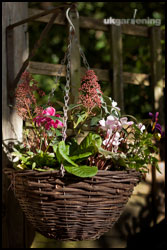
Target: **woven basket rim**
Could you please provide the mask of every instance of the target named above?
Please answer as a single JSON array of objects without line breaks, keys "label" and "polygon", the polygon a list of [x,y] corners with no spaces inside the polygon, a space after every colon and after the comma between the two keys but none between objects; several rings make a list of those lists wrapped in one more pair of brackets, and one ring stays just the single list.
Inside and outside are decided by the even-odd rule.
[{"label": "woven basket rim", "polygon": [[43,176],[44,177],[46,176],[57,175],[57,177],[62,179],[62,180],[67,178],[70,180],[77,179],[83,181],[87,179],[95,179],[99,177],[99,176],[107,177],[111,176],[111,178],[115,176],[117,176],[120,178],[122,176],[130,174],[131,175],[136,179],[136,178],[141,180],[143,175],[142,174],[141,172],[134,169],[121,170],[117,171],[111,170],[98,170],[98,171],[95,176],[89,177],[82,177],[76,176],[70,173],[66,172],[65,172],[64,176],[62,176],[59,170],[46,171],[28,170],[18,170],[11,168],[4,168],[3,170],[4,174],[11,178],[12,176],[12,179],[16,177],[34,177],[39,177],[39,178]]},{"label": "woven basket rim", "polygon": [[[10,172],[17,173],[19,175],[28,175],[30,174],[39,175],[37,174],[42,175],[53,174],[61,172],[58,170],[54,170],[42,171],[27,169],[29,170],[17,170],[13,168],[7,167],[3,169],[3,172],[6,174]],[[125,170],[98,170],[98,171],[95,176],[99,174],[106,175],[111,175],[121,173],[123,174],[132,172],[136,173],[134,172],[141,174],[141,172],[134,169],[127,169]],[[67,172],[65,172],[65,175],[73,175]],[[82,178],[88,178],[86,177],[79,177]]]}]

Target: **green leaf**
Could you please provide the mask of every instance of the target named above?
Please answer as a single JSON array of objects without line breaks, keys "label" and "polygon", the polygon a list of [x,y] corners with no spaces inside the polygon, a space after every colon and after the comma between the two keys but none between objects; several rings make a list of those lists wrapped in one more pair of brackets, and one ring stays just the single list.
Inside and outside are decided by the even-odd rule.
[{"label": "green leaf", "polygon": [[28,160],[30,161],[28,162],[29,161],[25,162],[27,166],[28,164],[33,165],[33,163],[36,163],[36,166],[40,167],[47,166],[55,166],[56,162],[56,158],[55,160],[54,156],[55,158],[54,154],[43,152],[41,152],[35,155],[31,158],[28,159],[28,156],[27,159]]},{"label": "green leaf", "polygon": [[98,173],[98,168],[95,166],[88,166],[85,165],[76,167],[70,166],[64,166],[65,170],[69,173],[70,173],[79,177],[85,178],[87,177],[91,177],[95,175],[96,175],[97,171]]},{"label": "green leaf", "polygon": [[64,103],[60,101],[56,100],[55,101],[56,103],[62,107],[64,107]]},{"label": "green leaf", "polygon": [[33,156],[35,154],[33,152],[29,151],[26,153],[30,156]]},{"label": "green leaf", "polygon": [[57,137],[62,136],[62,133],[57,129],[55,130],[56,134]]},{"label": "green leaf", "polygon": [[113,109],[111,113],[111,114],[116,117],[119,118],[121,115],[120,111],[117,109],[113,107],[111,108]]},{"label": "green leaf", "polygon": [[81,154],[75,155],[70,157],[71,160],[76,160],[88,157],[93,154],[91,153],[93,152],[86,152]]},{"label": "green leaf", "polygon": [[54,121],[58,120],[62,122],[63,122],[63,118],[54,116],[50,116],[48,115],[46,116],[50,118]]},{"label": "green leaf", "polygon": [[20,158],[22,154],[19,152],[15,150],[15,152],[12,152],[11,155],[14,156],[18,156]]},{"label": "green leaf", "polygon": [[125,159],[121,158],[119,160],[118,158],[117,164],[119,164],[121,166],[127,167],[127,164]]},{"label": "green leaf", "polygon": [[53,151],[56,153],[58,145],[57,144],[57,143],[52,146],[53,147]]},{"label": "green leaf", "polygon": [[103,95],[102,94],[101,99],[102,107],[104,110],[106,114],[110,114],[110,110],[109,112],[108,107],[109,106],[111,110],[112,103],[112,99],[110,97]]},{"label": "green leaf", "polygon": [[20,158],[21,162],[25,164],[26,162],[27,164],[27,162],[30,157],[28,156],[23,156],[23,154]]},{"label": "green leaf", "polygon": [[93,126],[97,125],[98,122],[102,119],[101,115],[99,116],[93,117],[91,120],[91,124],[89,125]]},{"label": "green leaf", "polygon": [[80,150],[84,150],[94,153],[98,152],[98,150],[101,146],[102,142],[102,137],[101,139],[100,135],[91,133],[89,133],[84,139],[81,143],[80,146]]},{"label": "green leaf", "polygon": [[83,104],[70,104],[69,106],[69,110],[71,110],[82,105]]},{"label": "green leaf", "polygon": [[158,163],[155,163],[156,170],[161,174],[163,173],[160,171],[160,169]]},{"label": "green leaf", "polygon": [[36,162],[33,162],[32,167],[32,169],[35,169],[36,165]]},{"label": "green leaf", "polygon": [[75,123],[74,121],[74,128],[75,128],[80,124],[78,123],[84,122],[87,117],[87,113],[82,113],[84,114],[80,114],[78,115],[78,119]]},{"label": "green leaf", "polygon": [[107,96],[103,94],[102,96],[103,100],[103,102],[105,102],[108,106],[112,106],[112,98]]},{"label": "green leaf", "polygon": [[69,145],[65,145],[65,143],[66,142],[63,141],[59,142],[58,147],[56,153],[57,158],[60,163],[64,162],[65,161],[66,161],[72,165],[77,167],[78,165],[74,162],[72,161],[68,155],[69,155]]},{"label": "green leaf", "polygon": [[44,172],[49,171],[53,171],[57,168],[52,168],[44,169],[36,167],[35,169],[34,167],[34,170]]}]

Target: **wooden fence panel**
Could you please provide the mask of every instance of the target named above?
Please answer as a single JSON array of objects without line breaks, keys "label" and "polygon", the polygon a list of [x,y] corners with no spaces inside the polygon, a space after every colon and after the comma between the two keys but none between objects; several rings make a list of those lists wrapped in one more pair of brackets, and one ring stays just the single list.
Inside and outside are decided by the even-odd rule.
[{"label": "wooden fence panel", "polygon": [[[160,124],[164,124],[164,114],[163,110],[164,102],[163,85],[162,64],[162,58],[161,37],[161,29],[158,27],[151,27],[150,32],[150,41],[151,61],[151,82],[152,102],[153,112],[156,113],[154,112],[160,111],[159,118],[159,122]],[[154,223],[155,225],[157,220],[156,201],[157,190],[156,185],[156,170],[155,166],[152,166],[152,197],[153,217]]]},{"label": "wooden fence panel", "polygon": [[[2,134],[3,144],[7,144],[9,142],[13,142],[14,139],[22,140],[22,119],[18,116],[14,107],[9,107],[8,96],[12,90],[12,81],[18,72],[24,60],[28,55],[27,25],[24,25],[17,28],[11,33],[12,39],[10,40],[14,42],[6,44],[6,27],[11,24],[15,22],[19,21],[25,18],[28,14],[28,3],[24,2],[3,2],[2,5],[2,68],[2,112]],[[3,248],[23,248],[26,246],[25,239],[25,219],[23,213],[20,208],[11,190],[8,191],[9,183],[8,179],[3,175],[2,183],[3,187],[2,197],[3,207],[2,229],[3,239],[3,243],[2,241]],[[2,168],[6,167],[9,162],[4,151],[3,150]],[[8,63],[6,57],[6,47],[8,50]],[[8,75],[9,85],[7,85],[7,71]],[[33,232],[31,227],[31,232],[29,229],[29,233]],[[29,225],[26,225],[26,228],[29,228]]]},{"label": "wooden fence panel", "polygon": [[[103,22],[103,20],[96,19],[92,17],[90,17],[80,16],[79,24],[80,28],[88,29],[92,29],[97,30],[108,32],[109,30],[109,25],[105,25]],[[148,27],[141,25],[126,24],[122,24],[121,26],[122,28],[122,32],[123,34],[132,35],[136,36],[149,37],[149,27]],[[38,14],[42,13],[42,10],[37,9],[33,8],[29,8],[29,16],[37,15]],[[50,18],[51,14],[44,16],[42,16],[36,19],[36,21],[43,22],[48,22]],[[56,18],[54,22],[55,24],[64,25],[66,24],[65,18],[65,14],[64,17],[60,19],[59,17]],[[161,32],[161,38],[164,39],[165,37],[165,31]]]},{"label": "wooden fence panel", "polygon": [[123,80],[122,76],[123,72],[122,65],[122,35],[121,26],[111,25],[110,28],[111,49],[111,60],[112,78],[112,87],[113,99],[117,102],[119,107],[120,107],[122,112],[124,112],[124,95]]},{"label": "wooden fence panel", "polygon": [[151,83],[153,95],[153,102],[154,112],[160,110],[161,110],[161,113],[159,115],[159,122],[162,124],[164,124],[164,119],[163,104],[164,100],[163,96],[164,96],[163,90],[164,84],[162,70],[162,55],[161,36],[161,29],[158,27],[152,27],[150,30],[150,41],[151,61]]},{"label": "wooden fence panel", "polygon": [[[70,103],[77,103],[78,99],[78,90],[80,87],[80,80],[81,74],[80,63],[80,56],[79,49],[77,45],[75,40],[73,38],[72,42],[71,55],[71,78],[70,95]],[[79,34],[79,18],[77,18],[76,11],[70,11],[69,16],[75,28],[75,34],[79,43],[80,43]]]},{"label": "wooden fence panel", "polygon": [[[30,72],[30,73],[35,74],[52,76],[56,76],[59,75],[59,71],[62,66],[61,78],[66,76],[66,66],[63,66],[59,64],[53,64],[49,63],[41,62],[30,61],[29,64],[28,68]],[[147,74],[140,73],[122,72],[123,82],[125,84],[131,84],[138,85],[143,84],[144,86],[148,86],[150,85],[149,80],[149,75]],[[110,71],[107,69],[92,68],[92,70],[94,70],[98,77],[100,81],[110,81]],[[81,77],[84,76],[86,70],[85,66],[80,68],[81,72]],[[164,85],[164,80],[163,82],[163,87]]]}]

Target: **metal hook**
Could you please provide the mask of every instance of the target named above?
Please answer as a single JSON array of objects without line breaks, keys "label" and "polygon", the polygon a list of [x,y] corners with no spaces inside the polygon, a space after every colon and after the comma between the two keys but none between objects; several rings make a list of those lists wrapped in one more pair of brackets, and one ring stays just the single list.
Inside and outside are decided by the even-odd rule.
[{"label": "metal hook", "polygon": [[[71,9],[72,8],[68,8],[66,12],[66,17],[72,28],[74,33],[75,33],[75,28],[69,16],[69,12]],[[76,10],[77,18],[79,18],[79,14],[77,10],[75,9]]]}]

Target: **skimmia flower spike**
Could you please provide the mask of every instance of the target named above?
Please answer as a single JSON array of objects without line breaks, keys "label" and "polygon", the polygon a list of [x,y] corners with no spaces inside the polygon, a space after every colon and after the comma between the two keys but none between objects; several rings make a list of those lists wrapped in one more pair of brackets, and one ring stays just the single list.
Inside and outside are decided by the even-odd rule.
[{"label": "skimmia flower spike", "polygon": [[79,90],[80,93],[79,98],[79,102],[77,103],[81,104],[89,110],[91,111],[94,107],[98,106],[100,109],[101,105],[101,100],[100,96],[102,93],[101,88],[98,82],[98,79],[93,70],[88,70],[85,75],[82,79],[82,84],[80,89]]}]

